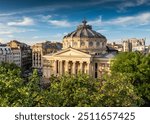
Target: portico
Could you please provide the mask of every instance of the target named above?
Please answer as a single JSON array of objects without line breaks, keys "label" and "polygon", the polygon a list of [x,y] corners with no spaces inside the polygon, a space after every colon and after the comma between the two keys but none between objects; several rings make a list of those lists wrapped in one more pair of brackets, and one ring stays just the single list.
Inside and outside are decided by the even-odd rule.
[{"label": "portico", "polygon": [[[79,53],[81,52],[72,48],[70,48],[67,50],[61,51],[61,53],[57,53],[53,55],[48,57],[44,56],[43,59],[44,60],[46,60],[42,62],[44,63],[43,72],[49,68],[50,68],[51,72],[45,72],[47,73],[51,73],[46,75],[48,76],[44,76],[46,77],[53,74],[53,75],[58,76],[65,74],[73,74],[75,75],[79,73],[80,71],[80,73],[84,73],[90,75],[92,70],[91,56],[89,54],[83,53]],[[70,58],[69,58],[64,55],[68,55],[69,53]]]}]

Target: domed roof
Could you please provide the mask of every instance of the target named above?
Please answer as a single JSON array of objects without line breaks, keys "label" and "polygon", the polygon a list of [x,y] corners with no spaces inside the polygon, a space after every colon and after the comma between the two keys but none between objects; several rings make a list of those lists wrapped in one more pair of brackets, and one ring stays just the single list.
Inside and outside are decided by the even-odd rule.
[{"label": "domed roof", "polygon": [[76,30],[70,33],[63,37],[65,38],[69,38],[69,37],[73,38],[74,37],[87,38],[87,37],[90,38],[104,38],[106,37],[101,34],[93,30],[92,31],[92,26],[90,25],[85,24],[88,22],[85,20],[82,21],[83,24],[78,26]]}]

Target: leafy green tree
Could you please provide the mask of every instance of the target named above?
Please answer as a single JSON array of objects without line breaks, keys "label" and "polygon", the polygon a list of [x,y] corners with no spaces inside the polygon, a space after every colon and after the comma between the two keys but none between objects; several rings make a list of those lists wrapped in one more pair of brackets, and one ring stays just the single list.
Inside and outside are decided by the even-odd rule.
[{"label": "leafy green tree", "polygon": [[23,82],[22,78],[20,77],[21,73],[20,68],[13,64],[3,63],[0,66],[0,106],[21,106],[22,101],[20,100],[22,100],[23,92],[20,92],[22,88]]},{"label": "leafy green tree", "polygon": [[103,106],[119,107],[121,106],[125,107],[132,106],[139,106],[144,103],[140,96],[137,95],[136,90],[132,84],[130,79],[128,78],[129,77],[120,73],[115,73],[117,74],[110,75],[106,75],[103,79],[103,84],[101,88],[101,103],[103,103]]},{"label": "leafy green tree", "polygon": [[80,107],[89,106],[93,107],[108,106],[137,106],[142,104],[142,100],[136,93],[134,89],[134,87],[128,79],[128,77],[124,77],[123,75],[119,74],[109,76],[105,76],[102,80],[97,80],[87,75],[83,74],[80,74],[76,76],[66,75],[59,77],[59,80],[54,78],[53,77],[54,81],[51,80],[51,85],[49,94],[47,96],[51,102],[50,106],[69,106],[73,107],[76,106]]},{"label": "leafy green tree", "polygon": [[124,76],[128,76],[128,79],[131,79],[132,84],[134,85],[137,90],[138,95],[141,96],[144,100],[146,105],[150,104],[150,54],[148,55],[143,55],[142,53],[138,52],[129,52],[127,53],[122,53],[118,55],[112,63],[111,69],[112,73],[112,75],[119,72],[120,74],[121,72]]},{"label": "leafy green tree", "polygon": [[74,106],[101,106],[101,102],[100,104],[97,99],[98,97],[96,96],[100,95],[100,86],[99,82],[92,78],[88,76],[83,74],[83,75],[80,74],[76,76],[70,75],[65,75],[56,80],[53,77],[54,81],[51,80],[51,82],[50,91],[48,96],[51,104],[50,106],[67,106],[65,107]]},{"label": "leafy green tree", "polygon": [[[42,107],[43,106],[82,106],[82,107],[87,106],[95,106],[93,107],[100,106],[138,106],[143,104],[143,99],[145,95],[148,100],[149,89],[148,91],[149,83],[143,83],[137,82],[137,86],[136,84],[135,75],[138,77],[138,74],[133,74],[133,71],[129,73],[123,71],[119,73],[112,70],[112,75],[107,75],[102,78],[104,79],[99,80],[91,77],[85,74],[78,74],[77,76],[71,75],[64,75],[60,77],[56,77],[52,76],[50,79],[50,86],[46,89],[42,89],[40,79],[37,70],[34,70],[32,75],[29,78],[28,82],[24,83],[23,79],[21,76],[21,72],[20,68],[10,64],[6,63],[2,63],[0,66],[0,106],[17,106],[15,107],[24,106],[30,107],[38,106]],[[140,71],[148,76],[140,78],[140,81],[148,81],[149,71],[144,68],[150,67],[146,64],[140,64]],[[144,57],[140,61],[143,63],[147,63],[150,61]]]},{"label": "leafy green tree", "polygon": [[41,92],[40,83],[40,76],[39,78],[37,69],[34,69],[32,75],[30,76],[28,81],[26,85],[26,90],[27,94],[24,103],[25,101],[24,106],[32,107],[36,106],[40,106],[42,104],[40,104],[42,96]]}]

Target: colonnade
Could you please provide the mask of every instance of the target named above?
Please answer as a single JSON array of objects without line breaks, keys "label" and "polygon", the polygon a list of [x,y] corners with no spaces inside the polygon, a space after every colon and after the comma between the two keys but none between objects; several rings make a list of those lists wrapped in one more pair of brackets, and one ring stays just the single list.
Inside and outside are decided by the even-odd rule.
[{"label": "colonnade", "polygon": [[81,73],[85,73],[89,75],[91,74],[91,64],[90,62],[82,61],[78,61],[62,60],[54,60],[53,67],[54,74],[55,76],[58,75],[62,75],[67,73],[76,75],[77,74],[80,72]]}]

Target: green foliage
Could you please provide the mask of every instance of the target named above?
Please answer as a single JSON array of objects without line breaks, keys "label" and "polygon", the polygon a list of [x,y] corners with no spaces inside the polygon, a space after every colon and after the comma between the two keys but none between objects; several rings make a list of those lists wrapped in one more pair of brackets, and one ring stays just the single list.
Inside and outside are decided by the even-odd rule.
[{"label": "green foliage", "polygon": [[137,90],[137,92],[144,100],[146,105],[150,103],[150,54],[148,55],[144,55],[138,52],[130,52],[128,53],[123,53],[119,54],[113,62],[111,67],[112,75],[113,75],[118,72],[123,74],[123,75],[128,77],[129,80],[130,78],[133,85],[134,85]]},{"label": "green foliage", "polygon": [[142,100],[136,93],[134,89],[134,86],[132,85],[130,80],[128,80],[128,77],[125,77],[121,74],[117,74],[108,76],[108,75],[103,78],[103,80],[99,80],[99,81],[91,77],[82,74],[82,75],[73,76],[67,75],[60,77],[60,79],[56,81],[56,80],[51,84],[50,91],[50,97],[52,106],[76,106],[80,107],[89,106],[97,107],[104,106],[137,106],[141,105],[143,101]]},{"label": "green foliage", "polygon": [[40,78],[39,78],[37,69],[34,69],[32,74],[29,78],[29,81],[26,85],[27,90],[26,88],[26,90],[27,94],[25,104],[23,105],[31,107],[38,106],[43,106],[41,105],[42,103],[42,97],[43,99],[42,94],[42,89],[40,87]]},{"label": "green foliage", "polygon": [[[141,106],[145,102],[146,102],[150,99],[149,84],[149,64],[150,66],[149,60],[149,56],[144,56],[139,53],[129,53],[130,55],[126,55],[127,53],[123,53],[126,59],[120,55],[123,58],[118,57],[115,61],[114,65],[112,65],[112,75],[108,75],[104,76],[102,80],[95,79],[85,74],[78,74],[77,76],[71,75],[65,75],[58,77],[52,76],[50,79],[50,86],[45,89],[42,88],[41,83],[37,70],[34,70],[32,75],[29,77],[28,82],[25,83],[23,78],[21,76],[21,72],[20,68],[13,64],[3,63],[0,66],[0,106],[12,106],[20,107],[18,106],[28,107],[32,107],[37,106],[41,107],[48,106],[74,107],[75,106],[80,107],[89,106],[93,107],[108,106]],[[128,62],[124,61],[129,57]],[[117,61],[119,66],[116,66]]]},{"label": "green foliage", "polygon": [[102,82],[104,82],[101,89],[102,93],[101,92],[102,96],[101,101],[103,104],[103,106],[107,106],[116,107],[122,106],[126,107],[131,106],[139,106],[144,103],[143,102],[143,101],[140,96],[138,96],[135,90],[133,84],[132,86],[131,80],[127,77],[129,76],[126,76],[120,73],[115,73],[117,74],[110,75],[106,75],[103,80],[105,80]]},{"label": "green foliage", "polygon": [[66,75],[58,78],[60,79],[56,81],[56,80],[51,83],[50,91],[49,94],[51,101],[52,106],[101,106],[101,103],[99,103],[99,99],[98,97],[100,94],[100,83],[96,80],[88,76],[83,74],[83,75],[80,74],[76,76],[76,77],[72,75]]},{"label": "green foliage", "polygon": [[22,92],[20,92],[22,84],[22,81],[23,83],[21,76],[20,78],[21,73],[20,68],[19,69],[16,65],[12,64],[2,63],[0,66],[0,106],[16,106],[20,105],[20,100],[22,97]]}]

